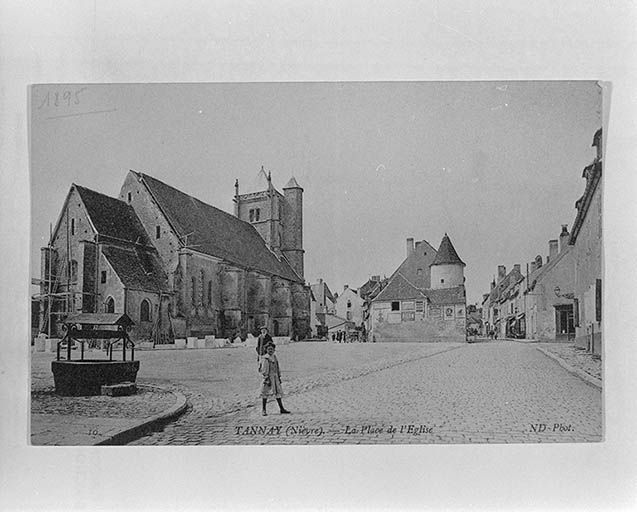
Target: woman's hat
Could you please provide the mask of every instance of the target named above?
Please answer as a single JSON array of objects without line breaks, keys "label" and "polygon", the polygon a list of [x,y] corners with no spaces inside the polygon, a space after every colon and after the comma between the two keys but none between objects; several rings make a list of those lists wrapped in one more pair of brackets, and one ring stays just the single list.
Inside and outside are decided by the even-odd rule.
[{"label": "woman's hat", "polygon": [[268,330],[268,327],[265,325],[264,325],[260,327],[260,330]]}]

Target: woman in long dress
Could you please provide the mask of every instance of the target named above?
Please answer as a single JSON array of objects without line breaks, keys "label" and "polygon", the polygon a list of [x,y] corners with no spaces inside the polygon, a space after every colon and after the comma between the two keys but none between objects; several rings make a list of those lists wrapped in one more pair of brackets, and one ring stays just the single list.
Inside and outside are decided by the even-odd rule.
[{"label": "woman in long dress", "polygon": [[282,402],[282,398],[283,392],[281,382],[279,365],[275,353],[275,347],[273,343],[266,346],[266,354],[261,357],[259,370],[263,378],[261,389],[262,407],[262,415],[267,417],[267,411],[266,409],[268,397],[274,395],[279,406],[281,415],[291,413],[285,409]]}]

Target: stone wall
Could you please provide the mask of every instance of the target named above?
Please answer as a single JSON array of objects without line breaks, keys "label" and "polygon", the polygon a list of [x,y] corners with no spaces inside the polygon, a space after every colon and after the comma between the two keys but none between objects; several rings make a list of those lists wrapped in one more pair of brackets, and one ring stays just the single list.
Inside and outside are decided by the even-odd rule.
[{"label": "stone wall", "polygon": [[373,339],[377,342],[462,342],[466,341],[465,327],[465,320],[459,319],[449,320],[439,319],[425,319],[407,322],[396,323],[392,324],[387,322],[379,324],[373,329]]},{"label": "stone wall", "polygon": [[[119,199],[127,203],[129,191],[131,195],[130,204],[139,218],[151,242],[156,248],[163,263],[166,274],[173,274],[178,264],[179,240],[168,223],[145,186],[139,182],[134,172],[128,172],[119,194]],[[160,229],[160,237],[156,238],[156,229],[158,225]]]}]

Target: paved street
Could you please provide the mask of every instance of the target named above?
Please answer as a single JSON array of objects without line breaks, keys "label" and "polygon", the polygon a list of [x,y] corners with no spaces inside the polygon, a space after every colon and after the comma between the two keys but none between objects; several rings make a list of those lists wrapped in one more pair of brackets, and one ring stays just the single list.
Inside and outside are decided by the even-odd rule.
[{"label": "paved street", "polygon": [[[145,373],[139,378],[157,380],[161,375],[189,397],[193,408],[176,422],[133,443],[139,445],[256,444],[482,443],[567,442],[598,441],[602,440],[602,414],[601,391],[566,371],[531,345],[505,341],[473,344],[361,344],[301,343],[279,348],[279,357],[283,370],[285,404],[294,414],[283,416],[278,414],[276,403],[269,403],[269,416],[262,417],[257,398],[258,381],[253,351],[238,349],[211,351],[193,351],[176,357],[168,352],[143,354]],[[181,362],[173,367],[158,363],[170,363],[170,355]],[[202,370],[205,364],[211,365],[208,372]]]}]

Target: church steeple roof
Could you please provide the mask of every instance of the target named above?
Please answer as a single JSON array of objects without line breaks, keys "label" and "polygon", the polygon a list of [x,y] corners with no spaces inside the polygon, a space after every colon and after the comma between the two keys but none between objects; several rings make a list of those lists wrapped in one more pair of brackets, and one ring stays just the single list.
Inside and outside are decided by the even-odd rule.
[{"label": "church steeple roof", "polygon": [[446,232],[438,250],[435,258],[431,265],[450,264],[459,264],[463,266],[467,265],[460,259]]},{"label": "church steeple roof", "polygon": [[302,188],[298,183],[295,178],[296,177],[291,177],[291,178],[288,182],[283,188],[285,189],[294,188]]}]

